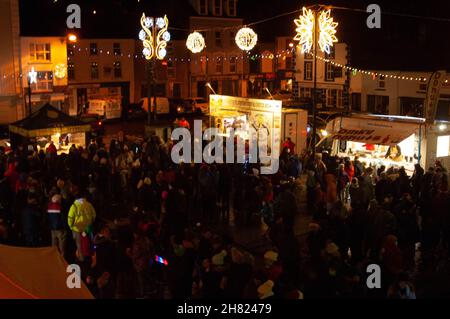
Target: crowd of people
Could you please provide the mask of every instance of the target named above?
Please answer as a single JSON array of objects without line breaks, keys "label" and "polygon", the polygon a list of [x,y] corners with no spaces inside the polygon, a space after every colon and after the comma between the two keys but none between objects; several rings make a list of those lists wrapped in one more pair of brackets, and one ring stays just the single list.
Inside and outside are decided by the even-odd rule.
[{"label": "crowd of people", "polygon": [[[68,154],[59,155],[54,145],[39,151],[21,147],[7,153],[0,149],[0,243],[29,247],[54,246],[68,262],[81,264],[83,280],[96,298],[261,298],[343,298],[370,297],[415,298],[415,289],[410,278],[415,265],[416,243],[420,242],[422,252],[434,255],[441,243],[450,250],[450,231],[448,183],[447,171],[439,165],[425,172],[418,165],[412,179],[402,170],[365,167],[357,159],[353,161],[331,157],[297,156],[291,143],[281,152],[279,173],[269,176],[260,176],[258,164],[173,164],[170,157],[172,142],[153,137],[142,141],[112,140],[108,147],[100,139],[94,140],[85,148],[72,146]],[[270,247],[261,255],[247,251],[231,238],[226,230],[230,220],[242,229],[264,225],[268,231],[263,235],[270,243]],[[373,263],[382,265],[383,288],[372,292],[365,284],[366,266]],[[297,237],[294,232],[296,216],[300,214],[313,216],[306,239]],[[307,208],[299,205],[302,175],[307,175],[306,186]]]}]

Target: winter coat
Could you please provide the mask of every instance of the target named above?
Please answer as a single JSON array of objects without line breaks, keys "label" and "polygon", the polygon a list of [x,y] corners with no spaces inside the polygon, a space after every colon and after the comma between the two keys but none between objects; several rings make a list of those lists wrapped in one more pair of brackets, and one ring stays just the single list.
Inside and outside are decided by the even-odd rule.
[{"label": "winter coat", "polygon": [[96,213],[94,207],[85,199],[82,198],[75,200],[69,211],[68,218],[68,224],[71,230],[75,232],[81,233],[86,231],[94,222],[96,217]]}]

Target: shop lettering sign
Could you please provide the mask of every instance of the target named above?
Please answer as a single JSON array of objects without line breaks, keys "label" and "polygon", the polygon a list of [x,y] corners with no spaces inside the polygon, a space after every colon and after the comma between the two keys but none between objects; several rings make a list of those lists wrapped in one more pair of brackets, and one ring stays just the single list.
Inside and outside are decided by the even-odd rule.
[{"label": "shop lettering sign", "polygon": [[446,71],[436,71],[432,76],[428,85],[426,101],[425,102],[425,111],[426,119],[427,123],[432,124],[434,123],[437,111],[438,104],[440,95],[440,91],[444,83],[446,76]]}]

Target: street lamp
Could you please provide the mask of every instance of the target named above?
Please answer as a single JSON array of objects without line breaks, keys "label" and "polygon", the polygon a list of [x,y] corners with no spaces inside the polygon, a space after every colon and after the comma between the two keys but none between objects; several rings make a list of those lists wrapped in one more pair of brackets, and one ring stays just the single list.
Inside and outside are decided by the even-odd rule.
[{"label": "street lamp", "polygon": [[[143,54],[148,62],[147,66],[148,92],[148,123],[150,124],[151,120],[155,118],[157,105],[156,104],[155,83],[154,73],[155,65],[157,60],[163,60],[167,54],[167,42],[169,42],[171,37],[168,28],[169,22],[167,16],[154,18],[145,16],[143,12],[140,22],[142,28],[139,33],[139,38],[143,44]],[[151,106],[151,100],[153,96],[153,109]]]},{"label": "street lamp", "polygon": [[319,12],[320,5],[315,5],[314,10],[303,7],[303,12],[299,19],[294,20],[297,27],[296,30],[297,33],[294,40],[298,41],[301,48],[302,53],[309,53],[313,49],[314,63],[314,85],[312,97],[313,126],[312,139],[312,146],[313,154],[315,154],[316,146],[316,137],[317,129],[316,122],[317,114],[316,110],[317,98],[317,46],[319,46],[321,51],[330,54],[331,52],[331,48],[338,40],[335,34],[338,23],[334,22],[330,14],[331,10],[322,10]]},{"label": "street lamp", "polygon": [[209,88],[214,94],[214,95],[218,95],[217,94],[209,82],[204,85]]},{"label": "street lamp", "polygon": [[69,34],[68,34],[67,38],[70,43],[76,43],[78,38],[77,38],[76,34],[72,33],[71,33]]},{"label": "street lamp", "polygon": [[29,114],[30,116],[32,112],[31,95],[32,91],[31,86],[33,84],[37,84],[37,75],[38,75],[33,66],[31,69],[32,70],[28,72],[28,78],[27,76],[28,82],[28,104]]}]

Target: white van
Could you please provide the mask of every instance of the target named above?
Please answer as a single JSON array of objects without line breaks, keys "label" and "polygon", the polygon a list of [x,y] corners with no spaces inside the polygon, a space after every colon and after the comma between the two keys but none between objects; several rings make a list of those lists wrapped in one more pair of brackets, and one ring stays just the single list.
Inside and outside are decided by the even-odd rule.
[{"label": "white van", "polygon": [[[168,98],[164,97],[158,97],[156,98],[157,110],[157,114],[169,114],[170,112],[170,102]],[[146,112],[148,112],[148,98],[144,98],[139,101],[140,102],[138,103],[142,105],[142,109]],[[151,105],[153,108],[153,97],[151,100]]]},{"label": "white van", "polygon": [[89,105],[88,114],[97,114],[103,117],[107,120],[121,118],[122,110],[121,101],[117,99],[110,99],[106,100],[90,100]]}]

